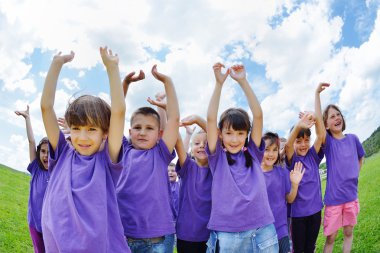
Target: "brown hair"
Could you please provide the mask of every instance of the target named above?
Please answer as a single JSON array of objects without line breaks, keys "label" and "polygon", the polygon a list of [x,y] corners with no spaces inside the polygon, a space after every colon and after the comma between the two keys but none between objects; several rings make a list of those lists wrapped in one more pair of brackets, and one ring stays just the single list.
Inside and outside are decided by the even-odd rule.
[{"label": "brown hair", "polygon": [[110,121],[111,113],[111,109],[109,105],[101,98],[90,95],[84,95],[79,97],[69,104],[65,114],[65,118],[66,122],[69,127],[72,125],[79,126],[83,126],[90,125],[100,127],[104,133],[108,133]]},{"label": "brown hair", "polygon": [[42,163],[40,158],[41,148],[43,144],[47,144],[49,145],[48,139],[49,138],[45,137],[43,138],[42,138],[37,146],[36,155],[37,161],[40,168],[43,169],[44,167],[43,163]]},{"label": "brown hair", "polygon": [[[330,104],[324,109],[323,114],[323,118],[324,126],[327,127],[328,112],[330,108],[334,109],[339,112],[342,118],[343,122],[342,129],[342,133],[345,130],[346,126],[344,117],[341,111],[338,106],[337,106],[333,104]],[[327,131],[330,133],[330,132],[328,129]]]},{"label": "brown hair", "polygon": [[277,159],[274,164],[276,164],[275,165],[280,163],[280,139],[277,133],[269,132],[267,132],[263,135],[263,139],[264,141],[269,140],[269,145],[267,146],[270,146],[274,144],[276,144],[278,148],[278,155]]},{"label": "brown hair", "polygon": [[131,117],[130,123],[132,126],[133,121],[136,116],[136,115],[140,114],[146,116],[151,116],[156,118],[157,120],[158,126],[160,126],[160,116],[157,111],[150,107],[141,107],[134,111]]}]

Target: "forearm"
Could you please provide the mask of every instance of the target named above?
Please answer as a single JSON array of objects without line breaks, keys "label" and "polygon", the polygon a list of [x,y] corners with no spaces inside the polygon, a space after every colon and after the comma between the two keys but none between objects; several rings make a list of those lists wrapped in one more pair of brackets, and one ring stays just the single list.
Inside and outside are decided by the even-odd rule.
[{"label": "forearm", "polygon": [[31,124],[30,117],[26,117],[25,119],[27,135],[28,140],[29,144],[29,150],[30,162],[32,162],[36,157],[36,145],[34,136]]},{"label": "forearm", "polygon": [[117,64],[107,67],[107,72],[109,80],[110,86],[111,108],[112,113],[115,114],[125,115],[125,111],[126,109],[124,97],[120,94],[124,94],[122,89],[119,68]]},{"label": "forearm", "polygon": [[175,149],[176,149],[180,166],[182,167],[186,160],[187,156],[187,151],[184,146],[180,133],[178,133],[178,137],[175,145]]},{"label": "forearm", "polygon": [[57,83],[58,78],[63,65],[63,63],[57,62],[53,60],[53,61],[49,69],[48,73],[46,77],[44,86],[41,98],[41,107],[42,111],[47,110],[48,110],[54,107],[55,96]]},{"label": "forearm", "polygon": [[320,138],[322,142],[323,144],[324,142],[326,132],[323,121],[322,111],[321,108],[320,94],[317,90],[315,93],[315,108],[316,126],[316,132],[317,138]]},{"label": "forearm", "polygon": [[221,89],[222,89],[221,85],[216,84],[212,95],[209,104],[207,114],[207,131],[209,130],[208,128],[210,124],[214,124],[216,126],[217,119],[217,115],[219,107],[221,93]]},{"label": "forearm", "polygon": [[157,106],[157,111],[160,117],[160,130],[164,131],[166,124],[167,118],[166,111],[162,108],[159,106]]},{"label": "forearm", "polygon": [[292,183],[291,189],[290,193],[286,195],[286,199],[288,203],[293,203],[297,195],[298,191],[298,184],[296,184]]},{"label": "forearm", "polygon": [[202,130],[206,131],[207,123],[203,118],[197,115],[196,118],[196,122],[195,122],[201,129],[202,127]]},{"label": "forearm", "polygon": [[242,79],[244,80],[240,80],[239,83],[241,87],[247,98],[247,99],[250,109],[252,112],[254,119],[255,120],[259,120],[263,118],[263,114],[262,109],[258,100],[250,85],[246,79]]},{"label": "forearm", "polygon": [[172,80],[169,78],[164,82],[167,101],[166,113],[167,121],[174,121],[178,123],[180,119],[179,108],[178,101],[174,86]]}]

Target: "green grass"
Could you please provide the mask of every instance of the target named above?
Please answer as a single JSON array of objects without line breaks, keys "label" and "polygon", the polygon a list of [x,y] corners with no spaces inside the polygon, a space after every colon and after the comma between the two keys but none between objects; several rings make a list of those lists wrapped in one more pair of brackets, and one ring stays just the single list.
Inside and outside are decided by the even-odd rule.
[{"label": "green grass", "polygon": [[29,194],[29,184],[30,176],[24,173],[13,170],[0,164],[0,244],[0,252],[33,252],[33,246],[29,235],[29,231],[27,221],[27,210]]},{"label": "green grass", "polygon": [[[380,252],[380,192],[379,188],[380,176],[380,153],[378,153],[366,159],[359,176],[359,194],[360,212],[358,218],[358,223],[354,229],[354,239],[352,248],[352,252],[364,253]],[[342,230],[341,228],[335,241],[334,250],[333,252],[342,252],[343,238]],[[317,248],[316,252],[322,252],[325,240],[323,233],[323,228],[322,225],[317,242]],[[325,184],[325,180],[322,183],[322,191],[324,194]]]},{"label": "green grass", "polygon": [[[29,182],[30,178],[27,174],[16,171],[0,164],[0,252],[33,252],[33,248],[29,233],[27,222],[27,207],[29,192]],[[354,239],[352,252],[364,253],[380,252],[380,190],[378,184],[380,181],[380,152],[368,158],[367,158],[360,174],[359,183],[359,187],[360,213],[358,219],[358,224],[354,230]],[[334,252],[342,252],[343,239],[341,230],[335,242]],[[317,242],[317,248],[316,252],[322,252],[325,239],[322,233],[322,227]],[[325,182],[323,182],[322,187],[324,193]]]}]

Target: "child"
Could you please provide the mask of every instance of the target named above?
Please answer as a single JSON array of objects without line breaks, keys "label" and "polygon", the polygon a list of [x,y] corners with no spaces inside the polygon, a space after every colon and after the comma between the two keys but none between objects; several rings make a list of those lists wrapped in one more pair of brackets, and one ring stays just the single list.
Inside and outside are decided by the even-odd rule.
[{"label": "child", "polygon": [[172,162],[171,162],[168,167],[168,173],[170,185],[171,199],[172,203],[173,213],[175,220],[177,219],[179,207],[179,197],[180,185],[180,181],[177,174],[175,166],[176,166],[176,164]]},{"label": "child", "polygon": [[41,216],[43,200],[47,185],[49,180],[48,165],[48,140],[46,137],[42,139],[36,147],[34,136],[29,113],[29,106],[27,106],[27,110],[23,111],[15,111],[16,115],[22,116],[25,119],[27,135],[29,143],[29,149],[30,163],[27,169],[32,176],[30,183],[30,189],[28,207],[28,221],[30,233],[33,244],[34,250],[36,253],[45,252],[45,248],[44,243],[41,225]]},{"label": "child", "polygon": [[205,150],[206,143],[207,139],[204,130],[206,127],[206,122],[200,117],[196,115],[192,115],[185,118],[180,122],[184,126],[197,124],[203,129],[193,135],[191,146],[191,153],[194,159],[187,153],[181,138],[179,134],[176,146],[176,150],[178,154],[178,159],[176,169],[181,179],[181,186],[179,204],[179,211],[176,228],[178,240],[177,241],[177,251],[180,253],[190,253],[195,252],[199,253],[206,252],[207,248],[206,244],[211,232],[207,228],[207,224],[209,220],[211,211],[211,194],[212,176],[208,164],[207,156]]},{"label": "child", "polygon": [[[327,176],[326,189],[324,199],[325,205],[324,220],[323,224],[324,228],[324,235],[327,236],[325,245],[324,252],[332,252],[335,239],[340,228],[343,227],[343,233],[344,237],[343,246],[343,252],[350,252],[352,246],[354,226],[357,224],[357,217],[359,212],[358,191],[358,180],[359,174],[364,158],[365,152],[357,136],[353,134],[343,134],[346,125],[343,115],[338,107],[330,104],[326,108],[323,113],[323,118],[325,134],[324,143],[323,147],[326,155]],[[316,89],[315,100],[316,111],[322,118],[320,98],[320,93],[330,85],[325,83],[320,83]]]},{"label": "child", "polygon": [[153,76],[164,84],[167,98],[167,123],[163,132],[160,131],[160,118],[158,112],[149,107],[143,107],[136,110],[131,117],[130,140],[124,138],[123,143],[124,151],[123,155],[124,159],[123,170],[117,188],[118,202],[125,235],[131,248],[132,252],[140,252],[144,249],[149,250],[166,252],[173,251],[174,236],[175,230],[175,221],[171,209],[170,189],[167,168],[170,163],[175,156],[174,149],[177,137],[177,134],[179,125],[179,114],[178,103],[174,87],[170,77],[158,72],[155,64],[152,69]]},{"label": "child", "polygon": [[299,183],[303,177],[304,171],[302,171],[302,162],[297,162],[293,170],[289,173],[280,163],[280,152],[279,154],[280,146],[280,139],[276,133],[268,132],[264,134],[263,139],[265,142],[265,150],[261,166],[264,173],[270,206],[275,219],[275,225],[277,234],[280,253],[285,253],[290,252],[290,246],[288,230],[287,213],[287,203],[292,203],[296,197]]},{"label": "child", "polygon": [[[278,252],[278,245],[276,232],[273,224],[274,220],[269,204],[264,177],[260,167],[264,149],[264,143],[261,138],[262,134],[263,117],[260,105],[246,78],[246,72],[243,65],[235,65],[228,69],[225,74],[221,74],[221,69],[224,65],[217,62],[213,67],[216,80],[215,87],[209,104],[207,116],[207,143],[206,151],[211,172],[213,177],[212,188],[212,206],[210,220],[207,227],[211,230],[210,238],[207,243],[209,252],[253,252],[257,251]],[[217,117],[220,97],[223,84],[228,75],[238,82],[247,97],[248,103],[253,115],[253,121],[252,132],[248,113],[241,109],[231,108],[222,113],[217,126]]]},{"label": "child", "polygon": [[[296,162],[302,162],[305,172],[298,188],[298,193],[291,207],[291,218],[292,222],[291,229],[293,249],[294,253],[301,252],[314,252],[321,222],[321,210],[323,207],[321,191],[321,185],[319,173],[319,165],[323,157],[323,152],[321,148],[322,141],[321,126],[321,120],[315,118],[313,114],[306,112],[296,125],[292,129],[286,144],[286,163],[289,168],[293,168]],[[309,128],[316,123],[316,139],[312,147],[310,147],[310,140],[311,132]]]},{"label": "child", "polygon": [[[81,96],[73,101],[68,107],[65,114],[65,120],[70,128],[71,144],[67,142],[59,127],[54,109],[54,101],[58,76],[63,65],[74,58],[74,51],[67,55],[58,54],[54,57],[47,75],[41,99],[41,108],[43,120],[49,141],[50,158],[49,163],[50,180],[45,196],[42,213],[42,227],[46,250],[48,252],[130,252],[124,237],[117,204],[115,185],[122,167],[119,155],[122,145],[125,111],[125,103],[123,97],[118,65],[119,60],[117,55],[113,55],[111,50],[100,47],[100,53],[108,74],[110,85],[111,107],[100,98],[88,95]],[[99,150],[104,140],[105,141],[104,150]]]}]

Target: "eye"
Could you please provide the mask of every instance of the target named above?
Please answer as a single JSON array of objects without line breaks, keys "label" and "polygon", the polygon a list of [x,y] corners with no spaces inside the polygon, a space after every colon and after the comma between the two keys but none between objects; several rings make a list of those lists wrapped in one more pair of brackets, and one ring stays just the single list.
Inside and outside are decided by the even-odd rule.
[{"label": "eye", "polygon": [[79,127],[75,126],[71,127],[71,130],[79,130]]},{"label": "eye", "polygon": [[154,128],[152,127],[147,127],[148,130],[154,130]]},{"label": "eye", "polygon": [[97,131],[97,128],[91,127],[90,126],[89,131]]},{"label": "eye", "polygon": [[142,128],[139,126],[134,126],[133,129],[140,130]]}]

